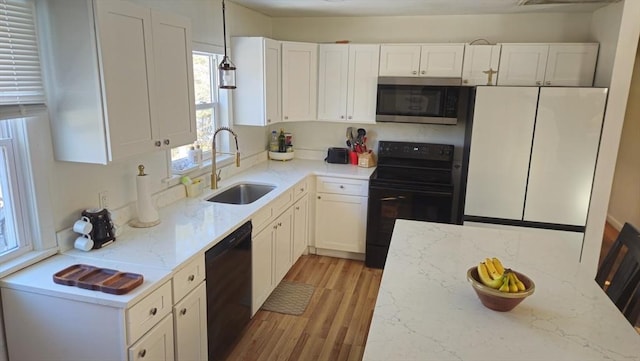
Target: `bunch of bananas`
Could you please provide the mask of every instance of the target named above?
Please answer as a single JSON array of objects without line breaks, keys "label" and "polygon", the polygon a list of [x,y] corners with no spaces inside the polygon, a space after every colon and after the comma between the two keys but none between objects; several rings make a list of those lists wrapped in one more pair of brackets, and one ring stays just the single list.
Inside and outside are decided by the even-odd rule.
[{"label": "bunch of bananas", "polygon": [[483,284],[494,289],[497,289],[502,292],[519,292],[527,290],[524,283],[519,280],[515,272],[514,272],[509,269],[505,269],[499,259],[495,258],[487,258],[478,264],[477,269],[480,280]]}]

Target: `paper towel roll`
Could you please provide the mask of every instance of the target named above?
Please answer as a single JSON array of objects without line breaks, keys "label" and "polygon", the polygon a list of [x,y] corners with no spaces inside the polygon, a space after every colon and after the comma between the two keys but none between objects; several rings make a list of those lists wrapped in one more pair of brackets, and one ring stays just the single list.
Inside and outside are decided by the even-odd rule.
[{"label": "paper towel roll", "polygon": [[138,221],[145,223],[150,223],[158,221],[159,217],[158,213],[152,203],[150,193],[150,178],[145,174],[143,175],[139,175],[136,177],[137,193],[137,203]]}]

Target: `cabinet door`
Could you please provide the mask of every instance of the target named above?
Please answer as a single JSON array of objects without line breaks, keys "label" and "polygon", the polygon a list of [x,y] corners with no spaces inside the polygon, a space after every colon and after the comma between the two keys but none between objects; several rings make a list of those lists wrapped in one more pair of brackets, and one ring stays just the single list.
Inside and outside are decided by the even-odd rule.
[{"label": "cabinet door", "polygon": [[316,247],[334,250],[360,253],[364,253],[365,249],[366,223],[367,207],[367,197],[341,195],[335,194],[318,193],[316,205]]},{"label": "cabinet door", "polygon": [[132,346],[129,349],[129,360],[133,361],[155,360],[166,361],[174,360],[173,319],[171,313],[157,325],[153,328]]},{"label": "cabinet door", "polygon": [[293,218],[293,256],[292,263],[294,264],[305,251],[308,243],[308,195],[306,195],[294,204]]},{"label": "cabinet door", "polygon": [[588,87],[592,86],[594,77],[598,51],[598,44],[551,44],[549,48],[548,60],[546,66],[545,81],[544,85],[553,86],[579,86]]},{"label": "cabinet door", "polygon": [[549,47],[547,44],[503,44],[502,46],[498,76],[498,85],[519,85],[538,86],[543,85]]},{"label": "cabinet door", "polygon": [[538,94],[538,87],[484,87],[477,88],[472,130],[465,206],[464,215],[518,220],[522,219],[527,178]]},{"label": "cabinet door", "polygon": [[524,220],[530,221],[585,226],[588,209],[607,93],[605,88],[557,88],[541,88],[529,174]]},{"label": "cabinet door", "polygon": [[175,334],[175,360],[206,360],[208,356],[207,349],[207,316],[206,293],[206,284],[202,282],[198,286],[181,301],[174,306],[174,312],[175,324],[174,328]]},{"label": "cabinet door", "polygon": [[293,221],[293,209],[289,207],[275,222],[276,224],[274,242],[274,284],[277,285],[284,277],[292,265]]},{"label": "cabinet door", "polygon": [[155,85],[158,125],[159,133],[153,136],[156,141],[160,140],[163,148],[170,148],[192,143],[196,140],[195,104],[193,75],[191,23],[189,19],[178,15],[152,10],[153,44],[156,87]]},{"label": "cabinet door", "polygon": [[420,65],[420,45],[397,45],[392,44],[388,45],[380,45],[380,61],[379,76],[418,76],[418,72]]},{"label": "cabinet door", "polygon": [[347,86],[347,120],[360,123],[375,123],[377,94],[377,85],[380,54],[380,45],[349,45],[349,66]]},{"label": "cabinet door", "polygon": [[[463,81],[463,85],[496,85],[497,73],[498,70],[501,45],[475,45],[465,44],[464,58],[462,74]],[[495,72],[491,76],[491,83],[489,83],[490,74],[486,73],[490,71]]]},{"label": "cabinet door", "polygon": [[314,120],[317,118],[317,55],[318,52],[316,44],[306,43],[282,42],[282,87],[283,121]]},{"label": "cabinet door", "polygon": [[272,243],[272,239],[274,232],[272,226],[267,227],[252,238],[252,315],[256,313],[270,294],[274,287],[272,261],[273,256]]},{"label": "cabinet door", "polygon": [[95,1],[95,13],[98,42],[100,47],[100,62],[103,84],[103,103],[110,140],[107,145],[112,161],[148,151],[154,147],[154,136],[158,131],[155,127],[155,94],[148,89],[155,89],[151,18],[149,9],[132,3],[121,1]]},{"label": "cabinet door", "polygon": [[461,77],[464,52],[464,44],[431,44],[422,46],[421,45],[420,66],[420,76],[431,77]]},{"label": "cabinet door", "polygon": [[266,123],[269,124],[280,122],[282,117],[281,112],[281,59],[280,42],[270,39],[264,38],[264,92],[266,115]]},{"label": "cabinet door", "polygon": [[318,86],[318,120],[346,120],[347,96],[347,90],[349,63],[349,46],[340,44],[321,44],[319,47],[319,64],[318,75],[319,79]]}]

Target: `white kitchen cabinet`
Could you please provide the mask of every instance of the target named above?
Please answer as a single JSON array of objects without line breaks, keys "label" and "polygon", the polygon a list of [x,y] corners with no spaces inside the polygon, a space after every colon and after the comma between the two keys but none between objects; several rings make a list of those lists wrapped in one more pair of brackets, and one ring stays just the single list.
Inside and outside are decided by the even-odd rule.
[{"label": "white kitchen cabinet", "polygon": [[273,268],[273,228],[268,227],[252,236],[252,316],[255,314],[266,300],[275,287],[274,283]]},{"label": "white kitchen cabinet", "polygon": [[554,88],[541,88],[532,150],[526,201],[524,212],[524,221],[530,221],[585,226],[589,203],[608,89],[600,88]]},{"label": "white kitchen cabinet", "polygon": [[204,257],[200,255],[181,269],[176,271],[172,279],[174,304],[173,308],[175,355],[175,360],[206,360],[208,356],[207,321],[207,303],[205,278],[206,274]]},{"label": "white kitchen cabinet", "polygon": [[48,91],[55,155],[58,160],[105,164],[112,161],[159,149],[165,149],[193,142],[196,137],[195,113],[191,45],[191,27],[189,18],[154,10],[144,6],[123,1],[83,0],[60,0],[41,4],[46,21],[42,33],[49,45],[42,55],[48,65],[44,70],[49,81]]},{"label": "white kitchen cabinet", "polygon": [[[499,65],[501,46],[500,44],[492,45],[477,45],[465,44],[463,67],[462,68],[462,84],[466,86],[483,85],[496,85],[497,73]],[[489,77],[491,77],[491,84],[489,84]],[[492,74],[488,74],[491,70]]]},{"label": "white kitchen cabinet", "polygon": [[464,49],[464,44],[450,43],[444,44],[383,44],[380,48],[380,59],[379,76],[412,76],[435,77],[461,77]]},{"label": "white kitchen cabinet", "polygon": [[547,86],[592,86],[597,58],[598,44],[567,43],[563,44],[534,44],[518,43],[516,44],[502,44],[502,48],[498,76],[498,85]]},{"label": "white kitchen cabinet", "polygon": [[137,342],[129,348],[129,361],[141,361],[148,360],[167,361],[174,360],[173,326],[173,319],[172,315],[168,315],[155,327],[150,332],[145,335]]},{"label": "white kitchen cabinet", "polygon": [[175,340],[175,360],[207,360],[208,356],[207,333],[207,310],[206,287],[205,282],[200,282],[198,286],[179,302],[174,305],[173,312],[175,320],[174,326]]},{"label": "white kitchen cabinet", "polygon": [[361,180],[326,177],[317,177],[316,218],[316,248],[338,251],[361,253],[365,253],[366,224],[368,199],[368,182]]},{"label": "white kitchen cabinet", "polygon": [[282,42],[281,46],[282,56],[282,109],[283,121],[317,120],[317,91],[318,45],[314,43],[288,42]]},{"label": "white kitchen cabinet", "polygon": [[274,225],[275,228],[273,242],[274,240],[274,281],[276,285],[282,280],[293,264],[292,259],[293,233],[293,209],[290,208],[280,215]]},{"label": "white kitchen cabinet", "polygon": [[292,251],[293,255],[292,260],[293,265],[298,259],[306,251],[308,243],[308,228],[309,230],[308,222],[309,215],[308,206],[309,202],[308,195],[304,195],[301,199],[296,202],[293,207],[293,240]]},{"label": "white kitchen cabinet", "polygon": [[[465,209],[465,216],[494,218],[528,222],[537,222],[581,227],[585,225],[607,93],[607,89],[599,88],[553,87],[478,87],[476,98],[471,140]],[[500,139],[499,145],[495,140]]]},{"label": "white kitchen cabinet", "polygon": [[379,61],[379,45],[368,45],[323,44],[319,45],[318,120],[341,121],[364,123],[375,123],[375,114],[377,91],[377,84]]},{"label": "white kitchen cabinet", "polygon": [[243,69],[236,74],[237,87],[234,91],[234,125],[251,125],[264,126],[280,122],[282,117],[281,112],[281,50],[280,42],[272,39],[261,37],[233,37],[231,43],[231,49],[237,69]]}]

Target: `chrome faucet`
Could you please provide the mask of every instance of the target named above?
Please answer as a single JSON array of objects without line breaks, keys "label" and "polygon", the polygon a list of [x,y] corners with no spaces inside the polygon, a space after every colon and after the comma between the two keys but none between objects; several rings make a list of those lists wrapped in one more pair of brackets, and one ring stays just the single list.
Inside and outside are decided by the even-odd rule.
[{"label": "chrome faucet", "polygon": [[[218,183],[220,180],[220,170],[217,171],[216,166],[216,156],[218,152],[216,150],[216,136],[219,132],[224,130],[230,132],[234,136],[236,149],[235,158],[236,167],[240,167],[240,156],[238,144],[237,134],[233,130],[228,127],[221,127],[214,131],[212,142],[212,161],[211,166],[212,170],[211,177],[211,189],[218,189]],[[226,153],[220,152],[220,154],[234,154],[232,153]]]}]

